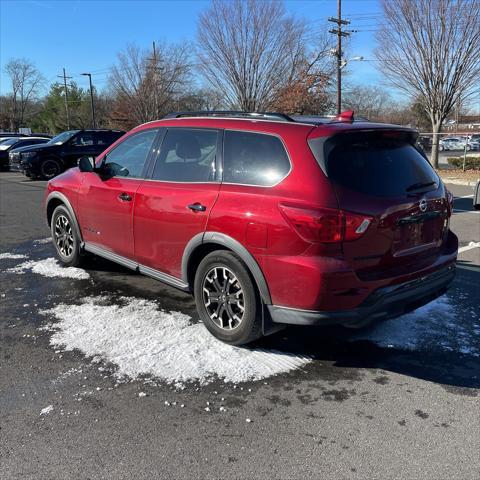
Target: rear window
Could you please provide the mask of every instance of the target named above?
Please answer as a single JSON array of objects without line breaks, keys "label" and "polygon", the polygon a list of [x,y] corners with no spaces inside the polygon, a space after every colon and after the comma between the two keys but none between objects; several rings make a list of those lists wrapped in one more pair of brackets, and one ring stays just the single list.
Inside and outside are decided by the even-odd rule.
[{"label": "rear window", "polygon": [[392,132],[370,133],[340,134],[327,140],[321,139],[314,139],[309,142],[312,151],[327,175],[333,182],[349,189],[371,195],[386,197],[402,196],[410,192],[426,191],[438,188],[439,178],[427,160],[408,140],[408,136],[401,133]]}]

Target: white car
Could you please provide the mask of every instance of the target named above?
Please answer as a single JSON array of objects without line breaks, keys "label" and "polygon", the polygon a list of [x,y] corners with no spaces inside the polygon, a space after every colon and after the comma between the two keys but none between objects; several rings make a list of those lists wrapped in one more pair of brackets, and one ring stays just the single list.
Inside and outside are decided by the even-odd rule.
[{"label": "white car", "polygon": [[448,137],[440,140],[440,151],[455,150],[464,150],[467,144],[467,150],[470,150],[470,146],[466,138],[460,137]]}]

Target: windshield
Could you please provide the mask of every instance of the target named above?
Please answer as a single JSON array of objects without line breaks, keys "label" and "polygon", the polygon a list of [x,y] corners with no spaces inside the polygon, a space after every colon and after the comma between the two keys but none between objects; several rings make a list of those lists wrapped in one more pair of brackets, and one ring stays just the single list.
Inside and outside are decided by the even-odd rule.
[{"label": "windshield", "polygon": [[13,145],[23,139],[17,138],[11,138],[2,142],[2,145],[6,145],[10,146]]},{"label": "windshield", "polygon": [[77,133],[80,131],[78,130],[71,130],[73,131],[69,131],[63,132],[51,139],[48,143],[50,145],[60,145],[66,142],[71,138]]}]

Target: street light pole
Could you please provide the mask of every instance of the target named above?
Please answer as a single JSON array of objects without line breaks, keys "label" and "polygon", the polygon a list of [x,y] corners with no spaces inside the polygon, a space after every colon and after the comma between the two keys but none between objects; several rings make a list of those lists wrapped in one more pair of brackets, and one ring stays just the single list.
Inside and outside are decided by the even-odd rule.
[{"label": "street light pole", "polygon": [[90,77],[89,78],[89,83],[90,93],[91,105],[92,121],[92,125],[95,130],[96,127],[95,109],[94,102],[93,92],[92,81],[92,75],[89,73],[82,73],[81,75]]}]

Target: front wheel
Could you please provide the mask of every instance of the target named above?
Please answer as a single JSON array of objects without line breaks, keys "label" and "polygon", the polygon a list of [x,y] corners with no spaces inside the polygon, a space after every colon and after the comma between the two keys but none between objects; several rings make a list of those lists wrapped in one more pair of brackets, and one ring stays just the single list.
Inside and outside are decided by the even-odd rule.
[{"label": "front wheel", "polygon": [[231,252],[219,250],[211,253],[202,260],[196,272],[194,286],[194,293],[197,309],[201,319],[207,328],[215,337],[224,342],[233,345],[239,345],[251,342],[262,336],[261,319],[261,304],[255,284],[248,270],[240,258]]},{"label": "front wheel", "polygon": [[40,172],[40,178],[43,180],[49,180],[60,174],[62,171],[62,166],[60,162],[53,158],[52,158],[41,161],[39,168]]},{"label": "front wheel", "polygon": [[80,240],[77,233],[74,222],[67,208],[62,205],[60,205],[54,210],[51,221],[51,232],[54,245],[58,256],[60,260],[65,266],[72,267],[78,267],[83,263],[84,259],[80,252]]}]

